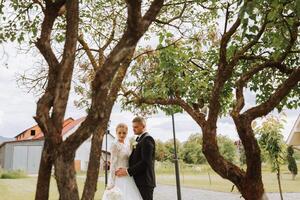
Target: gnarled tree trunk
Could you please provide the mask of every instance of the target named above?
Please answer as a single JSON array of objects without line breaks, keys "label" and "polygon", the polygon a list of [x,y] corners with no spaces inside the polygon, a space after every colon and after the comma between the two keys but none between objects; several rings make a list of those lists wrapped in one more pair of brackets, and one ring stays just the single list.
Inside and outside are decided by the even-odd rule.
[{"label": "gnarled tree trunk", "polygon": [[53,159],[51,149],[49,146],[49,144],[48,140],[45,140],[44,145],[42,152],[40,164],[39,168],[39,172],[38,177],[36,189],[35,199],[49,199],[49,191],[51,178],[51,174],[53,163]]},{"label": "gnarled tree trunk", "polygon": [[100,164],[102,149],[102,145],[103,137],[106,131],[106,126],[102,126],[100,130],[97,134],[93,134],[92,138],[90,154],[89,162],[88,167],[87,176],[81,200],[93,200],[94,198],[95,193],[97,189],[97,184],[99,173],[100,168]]},{"label": "gnarled tree trunk", "polygon": [[100,125],[100,130],[95,134],[93,134],[89,162],[88,167],[87,176],[82,197],[82,200],[93,200],[95,193],[97,189],[97,184],[99,172],[100,162],[102,147],[103,137],[107,129],[108,121],[110,115],[115,101],[118,95],[118,92],[126,75],[127,70],[131,62],[132,57],[134,53],[134,50],[131,50],[131,52],[128,56],[124,63],[122,63],[120,68],[113,81],[110,87],[110,91],[108,96],[109,100],[107,102],[105,113],[105,120]]},{"label": "gnarled tree trunk", "polygon": [[[38,100],[35,120],[36,120],[44,135],[45,140],[40,165],[35,200],[48,200],[49,194],[49,187],[52,167],[58,155],[59,147],[62,142],[62,134],[63,122],[69,94],[75,58],[78,31],[79,13],[79,4],[78,0],[70,0],[68,1],[62,0],[60,1],[45,1],[44,15],[40,37],[36,43],[37,47],[49,66],[47,86],[44,93],[40,99]],[[66,28],[64,49],[63,50],[60,62],[53,50],[51,44],[51,37],[55,21],[60,14],[61,9],[63,9],[66,8]],[[59,187],[64,187],[63,185],[59,185]]]},{"label": "gnarled tree trunk", "polygon": [[[266,199],[264,192],[262,179],[260,167],[261,166],[260,161],[260,153],[259,155],[260,149],[254,146],[250,149],[256,149],[252,152],[249,152],[249,147],[246,152],[247,160],[247,167],[247,171],[246,172],[239,168],[239,167],[228,161],[220,154],[217,144],[216,132],[215,128],[211,129],[207,127],[208,128],[204,128],[203,135],[203,152],[208,162],[214,171],[222,177],[231,181],[235,185],[242,195],[246,200],[259,200]],[[257,155],[254,157],[247,157],[251,155],[252,156]]]},{"label": "gnarled tree trunk", "polygon": [[79,195],[76,178],[76,173],[75,169],[74,160],[75,154],[73,153],[67,152],[63,152],[56,158],[55,163],[55,176],[60,196],[59,200],[79,200]]}]

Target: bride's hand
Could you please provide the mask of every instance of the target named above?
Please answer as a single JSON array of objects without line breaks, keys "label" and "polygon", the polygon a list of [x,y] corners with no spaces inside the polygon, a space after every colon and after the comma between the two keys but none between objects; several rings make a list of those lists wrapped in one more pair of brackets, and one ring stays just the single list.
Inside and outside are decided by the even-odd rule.
[{"label": "bride's hand", "polygon": [[115,186],[110,186],[106,188],[108,189],[106,190],[110,190]]}]

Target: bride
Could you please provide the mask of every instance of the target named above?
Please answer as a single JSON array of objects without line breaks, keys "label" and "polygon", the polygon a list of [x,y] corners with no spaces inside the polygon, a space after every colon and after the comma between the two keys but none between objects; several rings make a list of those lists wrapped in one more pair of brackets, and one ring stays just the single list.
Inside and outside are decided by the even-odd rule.
[{"label": "bride", "polygon": [[142,200],[141,195],[135,183],[133,178],[129,176],[118,177],[115,175],[115,171],[120,168],[128,168],[129,164],[129,157],[131,153],[131,150],[129,145],[124,142],[128,132],[128,128],[126,124],[121,123],[117,125],[116,130],[117,140],[112,144],[111,149],[111,157],[110,172],[108,181],[108,185],[103,195],[102,200]]}]

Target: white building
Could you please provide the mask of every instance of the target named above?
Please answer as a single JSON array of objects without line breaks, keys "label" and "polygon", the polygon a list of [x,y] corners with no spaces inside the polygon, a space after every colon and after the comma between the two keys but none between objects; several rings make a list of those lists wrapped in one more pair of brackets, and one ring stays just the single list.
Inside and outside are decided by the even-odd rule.
[{"label": "white building", "polygon": [[[0,166],[6,170],[23,170],[30,174],[34,174],[38,173],[38,171],[44,139],[43,134],[37,124],[19,134],[14,138],[17,140],[5,142],[0,145]],[[87,169],[89,158],[91,143],[91,137],[80,146],[76,152],[75,161],[75,167],[77,171],[86,171]],[[62,133],[64,139],[76,131],[85,118],[81,118],[76,120],[69,118],[64,121],[64,125]],[[105,135],[103,141],[102,150],[101,167],[103,168],[105,161],[106,153],[108,154],[107,158],[109,162],[110,156],[109,152],[111,143],[114,141],[114,136],[109,133]],[[106,145],[106,135],[107,137],[107,148]]]},{"label": "white building", "polygon": [[300,113],[295,123],[287,140],[287,144],[290,145],[291,145],[296,149],[300,150]]}]

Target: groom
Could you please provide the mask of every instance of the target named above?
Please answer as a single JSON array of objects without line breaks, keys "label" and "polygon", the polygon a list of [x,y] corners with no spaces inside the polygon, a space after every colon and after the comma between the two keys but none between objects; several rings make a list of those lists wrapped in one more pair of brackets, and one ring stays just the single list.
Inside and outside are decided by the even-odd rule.
[{"label": "groom", "polygon": [[156,185],[155,180],[154,164],[155,154],[155,142],[153,138],[146,131],[146,122],[144,118],[140,117],[135,117],[132,122],[133,124],[133,130],[135,135],[138,135],[137,140],[136,138],[137,145],[134,147],[129,159],[129,168],[125,169],[126,168],[121,168],[116,171],[116,176],[126,176],[128,175],[133,177],[143,199],[144,200],[153,200],[153,192]]}]

